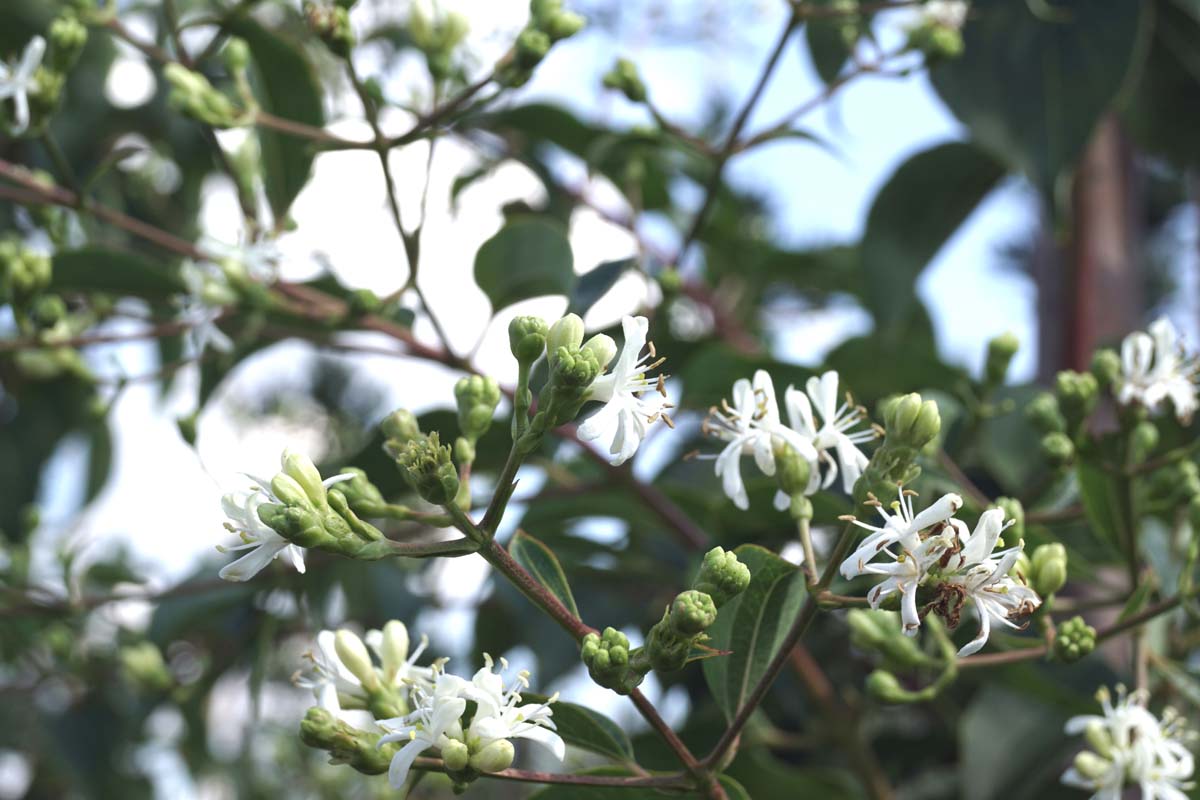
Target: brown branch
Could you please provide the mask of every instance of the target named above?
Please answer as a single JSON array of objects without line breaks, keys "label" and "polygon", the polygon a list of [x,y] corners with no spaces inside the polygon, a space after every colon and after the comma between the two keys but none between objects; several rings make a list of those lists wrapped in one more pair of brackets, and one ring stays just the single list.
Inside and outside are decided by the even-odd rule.
[{"label": "brown branch", "polygon": [[[560,784],[599,787],[627,788],[688,789],[691,785],[684,776],[678,774],[655,776],[615,776],[541,772],[510,769],[500,771],[480,773],[480,777],[501,780],[546,784]],[[413,769],[431,772],[447,772],[442,759],[418,757],[413,764]]]}]

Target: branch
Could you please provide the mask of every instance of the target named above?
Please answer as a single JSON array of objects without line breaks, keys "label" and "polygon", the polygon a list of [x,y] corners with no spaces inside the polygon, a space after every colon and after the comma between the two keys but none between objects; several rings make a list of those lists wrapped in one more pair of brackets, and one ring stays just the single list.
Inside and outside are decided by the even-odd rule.
[{"label": "branch", "polygon": [[[656,776],[611,776],[540,772],[510,769],[496,772],[480,773],[479,777],[519,782],[547,784],[561,784],[598,787],[630,788],[688,789],[692,785],[680,774]],[[418,757],[413,764],[413,769],[431,772],[445,773],[447,769],[441,759],[422,757]]]}]

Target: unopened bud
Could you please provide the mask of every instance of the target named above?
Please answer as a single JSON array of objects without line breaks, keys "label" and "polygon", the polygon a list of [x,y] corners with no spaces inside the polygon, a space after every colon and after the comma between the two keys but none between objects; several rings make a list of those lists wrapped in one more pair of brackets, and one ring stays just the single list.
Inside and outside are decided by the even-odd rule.
[{"label": "unopened bud", "polygon": [[569,352],[577,352],[582,345],[584,333],[584,327],[582,319],[577,314],[568,314],[551,325],[546,336],[546,351],[553,366],[559,350],[564,348]]},{"label": "unopened bud", "polygon": [[65,72],[73,67],[87,42],[88,34],[86,26],[70,11],[52,21],[48,34],[50,49],[49,63],[57,72]]},{"label": "unopened bud", "polygon": [[631,101],[637,103],[645,102],[647,96],[647,92],[636,65],[630,60],[620,57],[603,77],[603,84],[606,88],[621,92]]},{"label": "unopened bud", "polygon": [[1088,750],[1084,750],[1077,754],[1074,760],[1074,767],[1079,774],[1085,778],[1095,781],[1104,778],[1112,768],[1112,762]]},{"label": "unopened bud", "polygon": [[548,34],[540,30],[526,28],[518,35],[515,47],[517,62],[524,69],[532,69],[548,54],[551,44],[551,40]]},{"label": "unopened bud", "polygon": [[1045,598],[1057,592],[1065,584],[1067,576],[1067,553],[1065,547],[1060,543],[1055,542],[1039,546],[1032,553],[1030,560],[1030,583],[1040,597]]},{"label": "unopened bud", "polygon": [[452,461],[450,447],[441,445],[438,432],[434,432],[426,436],[409,442],[400,450],[388,450],[396,461],[407,484],[420,496],[428,502],[438,505],[446,505],[454,501],[459,491],[458,473]]},{"label": "unopened bud", "polygon": [[1069,437],[1063,433],[1053,432],[1045,435],[1041,441],[1041,449],[1047,460],[1054,466],[1065,466],[1070,464],[1074,458],[1075,448]]},{"label": "unopened bud", "polygon": [[989,340],[984,375],[986,385],[997,386],[1003,383],[1012,360],[1019,348],[1020,343],[1015,334],[1009,332]]},{"label": "unopened bud", "polygon": [[773,447],[776,469],[776,480],[780,490],[790,498],[803,498],[808,489],[812,472],[812,464],[801,456],[794,448],[785,443],[778,443]]},{"label": "unopened bud", "polygon": [[879,700],[889,703],[903,703],[908,701],[910,693],[903,689],[895,675],[885,670],[877,669],[870,673],[866,682],[866,689],[869,694]]},{"label": "unopened bud", "polygon": [[1113,349],[1100,349],[1094,355],[1090,366],[1091,372],[1101,389],[1110,390],[1119,379],[1122,372],[1122,365],[1120,357]]},{"label": "unopened bud", "polygon": [[398,620],[391,620],[383,626],[379,643],[379,648],[382,665],[385,675],[391,678],[404,666],[408,657],[410,640],[405,624]]},{"label": "unopened bud", "polygon": [[1054,651],[1056,656],[1065,663],[1073,663],[1087,656],[1096,648],[1096,630],[1085,622],[1081,616],[1076,616],[1059,624],[1054,641]]},{"label": "unopened bud", "polygon": [[533,316],[520,316],[514,318],[510,323],[508,328],[510,348],[513,355],[519,362],[528,364],[540,357],[545,350],[548,331],[547,323],[539,317]]},{"label": "unopened bud", "polygon": [[1074,426],[1078,425],[1094,407],[1097,399],[1099,388],[1097,380],[1092,374],[1069,371],[1061,371],[1056,377],[1056,392],[1063,412],[1069,422]]},{"label": "unopened bud", "polygon": [[458,420],[463,436],[472,442],[477,441],[490,427],[495,410],[500,400],[500,388],[493,378],[476,375],[460,378],[454,389],[457,406]]},{"label": "unopened bud", "polygon": [[1148,420],[1143,420],[1136,423],[1130,435],[1133,461],[1143,462],[1158,445],[1160,438],[1159,430],[1154,423]]},{"label": "unopened bud", "polygon": [[465,743],[456,739],[447,739],[440,750],[443,761],[447,769],[452,772],[459,772],[466,769],[471,758],[470,750]]},{"label": "unopened bud", "polygon": [[676,596],[669,613],[670,626],[677,632],[686,636],[693,636],[701,633],[712,625],[717,620],[717,609],[709,595],[698,590],[687,590]]},{"label": "unopened bud", "polygon": [[1051,393],[1043,392],[1035,396],[1026,407],[1025,416],[1040,432],[1045,433],[1066,432],[1066,423],[1059,406],[1058,400]]},{"label": "unopened bud", "polygon": [[246,70],[248,66],[250,57],[250,51],[246,42],[240,38],[234,37],[227,42],[223,51],[223,56],[226,67],[231,73],[238,73]]},{"label": "unopened bud", "polygon": [[283,451],[281,458],[281,466],[284,473],[292,478],[299,484],[310,501],[316,506],[320,507],[326,503],[326,489],[322,482],[321,475],[311,460],[306,456],[288,448]]},{"label": "unopened bud", "polygon": [[594,357],[600,370],[603,371],[617,354],[617,346],[612,338],[604,334],[596,334],[583,344],[581,350]]},{"label": "unopened bud", "polygon": [[941,427],[940,415],[936,402],[932,400],[923,401],[919,394],[913,393],[900,398],[888,408],[890,412],[885,419],[886,434],[891,444],[920,450],[937,438]]},{"label": "unopened bud", "polygon": [[399,448],[414,440],[418,439],[422,434],[417,418],[412,412],[406,409],[399,409],[386,416],[380,426],[382,431],[390,446]]},{"label": "unopened bud", "polygon": [[342,481],[336,484],[336,490],[341,493],[354,512],[368,517],[376,515],[386,504],[381,492],[368,478],[366,472],[361,469],[353,467],[344,467],[339,474],[344,475],[348,474],[353,476],[350,480]]},{"label": "unopened bud", "polygon": [[379,690],[379,679],[369,653],[363,641],[354,633],[348,630],[342,629],[337,631],[335,639],[335,649],[339,659],[369,693]]},{"label": "unopened bud", "polygon": [[750,585],[751,575],[749,568],[739,561],[734,551],[727,552],[717,545],[705,554],[698,574],[691,588],[709,595],[715,607],[719,609],[736,596],[742,593]]},{"label": "unopened bud", "polygon": [[281,472],[274,476],[271,482],[271,492],[283,505],[312,510],[314,506],[308,494],[302,485],[295,480],[291,475]]},{"label": "unopened bud", "polygon": [[499,772],[511,766],[513,762],[515,753],[512,743],[506,739],[499,739],[492,742],[470,757],[469,765],[480,772],[487,773]]}]

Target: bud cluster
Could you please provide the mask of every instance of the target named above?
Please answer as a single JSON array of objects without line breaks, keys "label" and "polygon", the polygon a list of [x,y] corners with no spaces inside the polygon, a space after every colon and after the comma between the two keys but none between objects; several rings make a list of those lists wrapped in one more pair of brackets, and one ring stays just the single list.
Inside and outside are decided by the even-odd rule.
[{"label": "bud cluster", "polygon": [[893,494],[897,485],[912,483],[920,472],[916,462],[917,455],[937,440],[941,430],[940,414],[935,401],[922,399],[918,393],[886,399],[881,405],[879,414],[884,420],[885,437],[883,443],[875,452],[855,488],[855,499],[863,503],[870,495],[888,496]]},{"label": "bud cluster", "polygon": [[205,76],[178,63],[172,63],[164,67],[163,73],[171,88],[167,101],[176,109],[198,121],[216,128],[229,128],[238,125],[240,114],[231,99],[215,88]]},{"label": "bud cluster", "polygon": [[435,431],[427,435],[419,434],[398,448],[392,445],[393,440],[390,436],[385,448],[395,461],[405,481],[414,492],[427,502],[443,506],[453,503],[459,492],[460,484],[458,471],[453,462],[450,447],[441,444],[439,433]]},{"label": "bud cluster", "polygon": [[343,58],[348,58],[355,43],[355,37],[350,23],[348,4],[340,3],[330,5],[319,0],[306,0],[303,7],[304,16],[309,29],[321,39],[332,53]]},{"label": "bud cluster", "polygon": [[1087,624],[1081,616],[1076,616],[1063,622],[1058,626],[1054,642],[1054,653],[1062,661],[1066,663],[1073,663],[1087,656],[1096,648],[1096,632],[1095,628]]},{"label": "bud cluster", "polygon": [[562,9],[562,0],[530,0],[530,22],[520,33],[511,51],[503,57],[497,65],[497,80],[508,86],[521,86],[530,79],[533,69],[545,58],[554,42],[573,36],[581,30],[587,22],[582,16]]},{"label": "bud cluster", "polygon": [[619,58],[610,70],[603,77],[603,87],[621,92],[629,100],[636,103],[643,103],[647,98],[647,91],[636,66],[633,62],[625,58]]}]

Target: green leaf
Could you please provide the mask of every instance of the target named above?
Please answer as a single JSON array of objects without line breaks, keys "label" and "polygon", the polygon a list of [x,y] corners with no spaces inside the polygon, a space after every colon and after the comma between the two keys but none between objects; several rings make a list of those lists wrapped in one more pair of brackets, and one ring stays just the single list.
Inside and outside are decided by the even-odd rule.
[{"label": "green leaf", "polygon": [[[999,800],[1005,798],[1059,797],[1063,794],[1040,795],[1034,790],[1056,780],[1061,768],[1063,750],[1078,750],[1079,743],[1063,736],[1061,730],[1068,716],[1061,709],[1023,694],[995,686],[986,686],[975,698],[962,714],[959,726],[959,774],[963,800]],[[1003,760],[997,758],[996,753],[1005,753]]]},{"label": "green leaf", "polygon": [[[850,50],[841,31],[851,18],[839,16],[810,18],[805,24],[804,36],[808,53],[815,71],[822,81],[828,84],[837,78],[850,55]],[[827,8],[832,5],[831,0],[816,0],[813,5]]]},{"label": "green leaf", "polygon": [[1200,154],[1195,146],[1195,132],[1200,125],[1200,1],[1154,3],[1156,18],[1153,37],[1146,63],[1122,113],[1122,125],[1141,150],[1169,158],[1175,167],[1192,169],[1200,163]]},{"label": "green leaf", "polygon": [[525,217],[510,222],[481,246],[475,258],[474,274],[477,285],[488,295],[494,312],[522,300],[543,295],[570,295],[576,283],[571,248],[564,231],[557,225],[539,218]]},{"label": "green leaf", "polygon": [[703,666],[705,677],[718,705],[729,718],[733,717],[762,676],[769,661],[774,657],[800,609],[805,593],[805,585],[800,570],[774,553],[756,545],[743,545],[735,550],[739,559],[749,567],[752,577],[748,589],[721,609],[717,621],[710,629],[711,645],[719,649],[732,651],[728,657],[705,660]]},{"label": "green leaf", "polygon": [[985,196],[993,189],[1004,173],[1004,167],[970,143],[950,142],[919,153],[900,166],[876,196],[868,217],[862,245],[864,300],[881,330],[893,332],[906,322],[916,307],[915,281],[922,271]]},{"label": "green leaf", "polygon": [[1100,118],[1110,110],[1128,75],[1141,63],[1152,4],[1117,0],[1060,0],[1052,3],[1003,0],[977,0],[963,32],[965,50],[961,57],[940,63],[931,70],[932,83],[948,106],[970,129],[973,139],[1028,175],[1045,194],[1052,195],[1057,178],[1076,163]]},{"label": "green leaf", "polygon": [[99,247],[85,247],[74,250],[60,250],[53,255],[53,274],[51,287],[52,291],[97,291],[155,299],[187,290],[177,264],[153,261],[132,252]]},{"label": "green leaf", "polygon": [[636,259],[629,258],[620,260],[605,262],[581,276],[570,295],[568,312],[582,315],[606,294],[626,271],[636,266]]},{"label": "green leaf", "polygon": [[[557,700],[551,707],[557,732],[567,744],[610,757],[616,761],[632,762],[635,758],[632,743],[623,729],[611,719],[587,707]],[[533,693],[522,693],[524,702],[543,703],[549,699],[545,696]]]},{"label": "green leaf", "polygon": [[579,619],[579,613],[569,585],[560,563],[554,553],[545,544],[519,529],[508,545],[509,554],[540,583],[554,595],[575,617]]},{"label": "green leaf", "polygon": [[1078,459],[1075,472],[1079,487],[1080,499],[1091,527],[1101,540],[1119,548],[1129,534],[1125,527],[1126,511],[1126,500],[1119,481],[1100,466],[1086,459]]},{"label": "green leaf", "polygon": [[[298,45],[288,41],[265,29],[248,16],[238,16],[229,22],[229,29],[248,43],[253,58],[256,96],[264,110],[279,117],[317,127],[324,125],[321,88],[313,68]],[[265,190],[277,224],[285,219],[292,203],[310,177],[314,153],[309,141],[260,127],[258,131]]]}]

